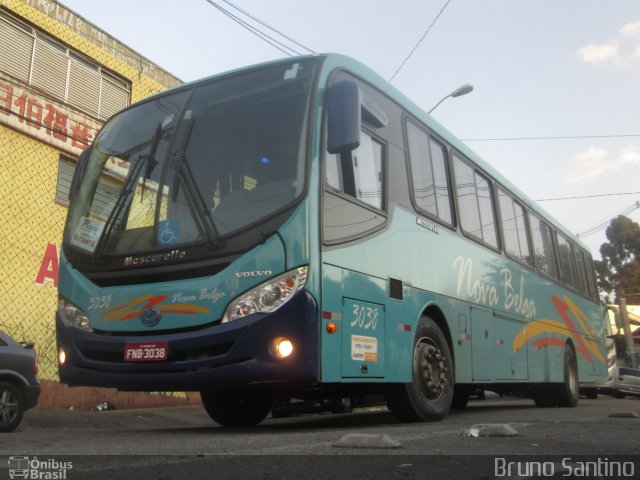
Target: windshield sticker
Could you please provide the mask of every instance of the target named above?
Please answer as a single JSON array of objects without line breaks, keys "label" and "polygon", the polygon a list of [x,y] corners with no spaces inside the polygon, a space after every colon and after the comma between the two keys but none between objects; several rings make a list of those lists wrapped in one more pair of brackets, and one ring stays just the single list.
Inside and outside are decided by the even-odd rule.
[{"label": "windshield sticker", "polygon": [[172,245],[178,242],[180,233],[180,221],[177,219],[173,219],[159,222],[158,237],[158,244],[162,246]]},{"label": "windshield sticker", "polygon": [[104,223],[86,217],[82,217],[73,234],[71,240],[71,244],[90,252],[94,252],[105,225]]},{"label": "windshield sticker", "polygon": [[300,68],[300,64],[299,63],[295,63],[290,69],[286,70],[284,75],[283,80],[288,80],[296,78],[298,74]]}]

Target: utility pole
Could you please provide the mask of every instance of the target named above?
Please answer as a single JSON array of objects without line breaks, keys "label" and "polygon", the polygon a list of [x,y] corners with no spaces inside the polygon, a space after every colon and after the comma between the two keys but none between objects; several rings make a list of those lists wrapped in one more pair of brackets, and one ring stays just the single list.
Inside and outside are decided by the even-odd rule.
[{"label": "utility pole", "polygon": [[623,329],[625,337],[627,350],[629,353],[629,359],[631,363],[631,367],[635,369],[639,367],[638,366],[634,348],[634,342],[632,333],[629,322],[625,295],[622,287],[618,287],[616,294],[618,301],[618,306]]}]

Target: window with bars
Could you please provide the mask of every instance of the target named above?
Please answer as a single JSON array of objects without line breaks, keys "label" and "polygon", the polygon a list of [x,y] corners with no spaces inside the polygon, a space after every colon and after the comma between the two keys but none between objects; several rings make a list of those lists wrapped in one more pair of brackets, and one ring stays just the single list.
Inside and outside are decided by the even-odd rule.
[{"label": "window with bars", "polygon": [[127,81],[107,71],[95,63],[37,30],[0,11],[0,45],[3,45],[3,53],[0,57],[0,70],[32,86],[47,92],[71,106],[103,120],[129,105],[131,88]]}]

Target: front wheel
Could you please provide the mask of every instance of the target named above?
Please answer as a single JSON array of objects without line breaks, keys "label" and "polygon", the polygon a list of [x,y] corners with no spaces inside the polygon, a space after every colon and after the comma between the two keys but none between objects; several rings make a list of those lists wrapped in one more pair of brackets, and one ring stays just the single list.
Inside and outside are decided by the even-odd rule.
[{"label": "front wheel", "polygon": [[394,387],[387,393],[387,402],[390,409],[400,420],[408,422],[441,420],[447,415],[451,407],[454,390],[454,377],[453,362],[449,347],[444,335],[436,323],[430,317],[423,317],[419,322],[414,343],[413,356],[412,382]]},{"label": "front wheel", "polygon": [[270,412],[273,402],[271,398],[263,396],[237,393],[211,392],[202,391],[201,394],[202,401],[205,409],[211,418],[217,423],[223,426],[230,427],[245,427],[254,426],[262,422]]},{"label": "front wheel", "polygon": [[10,382],[0,382],[0,432],[10,432],[16,429],[22,420],[24,412],[24,403],[22,395],[18,388]]}]

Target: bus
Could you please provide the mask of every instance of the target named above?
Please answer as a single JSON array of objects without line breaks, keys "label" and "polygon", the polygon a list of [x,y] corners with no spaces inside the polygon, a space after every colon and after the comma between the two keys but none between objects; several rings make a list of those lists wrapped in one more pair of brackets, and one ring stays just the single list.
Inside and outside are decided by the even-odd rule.
[{"label": "bus", "polygon": [[359,62],[336,53],[292,58],[240,69],[177,87],[130,106],[110,119],[78,161],[70,187],[70,205],[63,235],[56,328],[60,380],[71,386],[113,387],[130,391],[197,391],[210,418],[224,426],[256,425],[267,417],[274,402],[305,399],[355,399],[375,395],[385,399],[390,410],[402,421],[440,420],[480,388],[530,397],[541,407],[577,405],[580,384],[594,383],[606,377],[605,332],[591,258],[586,248],[518,189],[386,81]]}]

